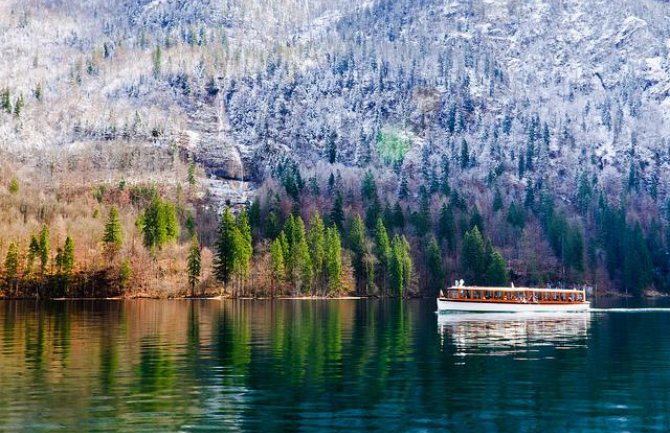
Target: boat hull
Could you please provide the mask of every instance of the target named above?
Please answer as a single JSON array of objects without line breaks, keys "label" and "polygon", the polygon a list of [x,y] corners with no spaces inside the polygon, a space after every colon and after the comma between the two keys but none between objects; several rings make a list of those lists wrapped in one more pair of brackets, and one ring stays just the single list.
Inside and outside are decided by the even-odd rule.
[{"label": "boat hull", "polygon": [[437,298],[437,305],[438,312],[458,311],[473,312],[567,312],[588,311],[590,307],[590,303],[586,302],[559,304],[521,303],[476,302],[462,301],[455,301]]}]

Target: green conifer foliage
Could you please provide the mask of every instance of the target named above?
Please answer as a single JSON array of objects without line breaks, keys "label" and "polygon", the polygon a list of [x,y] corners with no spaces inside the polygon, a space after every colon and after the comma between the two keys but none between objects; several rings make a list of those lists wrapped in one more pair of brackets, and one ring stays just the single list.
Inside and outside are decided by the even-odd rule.
[{"label": "green conifer foliage", "polygon": [[411,281],[413,271],[411,258],[409,254],[409,244],[405,238],[395,234],[392,244],[392,250],[389,271],[389,285],[392,294],[400,297],[404,297]]},{"label": "green conifer foliage", "polygon": [[336,194],[335,198],[331,212],[330,217],[331,222],[341,231],[343,228],[345,216],[344,215],[343,204],[343,200],[341,195],[338,190]]},{"label": "green conifer foliage", "polygon": [[456,226],[452,206],[450,205],[443,204],[440,210],[440,213],[437,232],[440,239],[445,241],[447,246],[448,251],[453,252],[456,246]]},{"label": "green conifer foliage", "polygon": [[61,265],[62,273],[67,276],[72,275],[74,269],[75,261],[75,248],[74,243],[71,237],[67,235],[62,254],[62,258]]},{"label": "green conifer foliage", "polygon": [[487,268],[487,264],[486,253],[483,239],[477,227],[475,227],[464,235],[461,256],[461,269],[465,280],[468,284],[479,285],[484,281]]},{"label": "green conifer foliage", "polygon": [[282,286],[286,276],[285,264],[282,243],[280,238],[273,240],[270,246],[271,266],[272,292],[273,296]]},{"label": "green conifer foliage", "polygon": [[19,256],[18,247],[15,242],[10,242],[4,264],[5,268],[5,273],[8,279],[12,279],[17,277],[19,268]]},{"label": "green conifer foliage", "polygon": [[27,258],[26,273],[31,273],[33,267],[35,258],[39,257],[41,249],[39,241],[37,237],[33,234],[31,237],[31,239],[28,250]]},{"label": "green conifer foliage", "polygon": [[40,267],[41,273],[44,274],[46,273],[49,259],[50,250],[49,233],[49,229],[47,225],[43,225],[39,235],[39,245]]},{"label": "green conifer foliage", "polygon": [[311,255],[311,259],[314,281],[317,283],[321,283],[324,275],[324,270],[326,250],[325,240],[326,230],[323,222],[318,213],[315,213],[310,220],[310,226],[308,236],[308,244]]},{"label": "green conifer foliage", "polygon": [[437,241],[434,237],[431,237],[426,253],[426,267],[428,271],[428,287],[431,292],[437,294],[442,287],[444,283],[445,274],[441,251]]},{"label": "green conifer foliage", "polygon": [[490,255],[488,268],[486,274],[486,284],[493,286],[507,286],[509,283],[509,277],[507,269],[507,265],[504,259],[500,253],[494,250]]},{"label": "green conifer foliage", "polygon": [[234,262],[236,253],[235,248],[237,246],[234,238],[236,230],[235,221],[230,209],[226,208],[220,218],[217,231],[216,250],[214,261],[214,273],[217,279],[224,284],[224,290],[230,281],[234,271]]},{"label": "green conifer foliage", "polygon": [[340,235],[338,230],[334,225],[326,230],[326,255],[325,266],[327,278],[327,285],[329,293],[334,294],[339,292],[341,288],[342,276],[342,268],[341,245]]},{"label": "green conifer foliage", "polygon": [[11,194],[17,194],[19,191],[19,182],[17,178],[15,177],[13,177],[10,181],[8,188],[8,189]]},{"label": "green conifer foliage", "polygon": [[382,294],[385,294],[388,288],[388,275],[392,254],[391,242],[387,231],[383,221],[379,217],[375,229],[375,252],[378,262],[379,273],[376,274],[381,278],[381,282],[380,286],[382,290]]},{"label": "green conifer foliage", "polygon": [[354,275],[356,283],[357,292],[360,294],[361,289],[365,282],[365,260],[366,249],[365,227],[363,221],[359,215],[356,215],[353,220],[350,227],[348,239],[349,249],[352,254],[352,263],[354,270]]},{"label": "green conifer foliage", "polygon": [[121,248],[123,241],[122,227],[119,218],[118,210],[114,205],[110,209],[103,236],[103,241],[109,253],[113,255]]},{"label": "green conifer foliage", "polygon": [[201,251],[200,245],[196,236],[192,236],[189,251],[187,258],[188,282],[191,293],[191,296],[195,296],[195,290],[200,280],[202,270]]}]

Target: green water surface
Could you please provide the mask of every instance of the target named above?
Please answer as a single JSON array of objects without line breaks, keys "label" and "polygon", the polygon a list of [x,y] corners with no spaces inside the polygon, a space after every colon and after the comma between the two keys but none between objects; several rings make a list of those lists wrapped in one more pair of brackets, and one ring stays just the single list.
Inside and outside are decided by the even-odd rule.
[{"label": "green water surface", "polygon": [[434,300],[244,301],[140,301],[0,302],[0,431],[17,432],[200,432],[204,431],[301,432],[359,431],[402,432],[575,432],[670,431],[670,311],[599,311],[588,314],[524,316],[512,315],[436,315]]}]

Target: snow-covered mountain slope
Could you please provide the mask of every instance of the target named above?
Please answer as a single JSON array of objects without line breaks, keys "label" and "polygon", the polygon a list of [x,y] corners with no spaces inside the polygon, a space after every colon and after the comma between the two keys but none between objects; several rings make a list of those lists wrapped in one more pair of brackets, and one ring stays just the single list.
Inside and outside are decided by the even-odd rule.
[{"label": "snow-covered mountain slope", "polygon": [[[287,155],[308,166],[323,158],[329,145],[336,146],[339,160],[350,165],[393,165],[410,175],[424,158],[434,165],[442,153],[459,162],[464,139],[471,155],[470,174],[483,181],[492,173],[510,183],[543,182],[571,197],[577,177],[585,173],[614,198],[632,175],[657,196],[665,197],[668,181],[670,102],[669,27],[670,3],[653,0],[636,1],[560,0],[526,2],[498,0],[259,1],[126,0],[122,2],[50,0],[13,1],[0,4],[0,87],[9,91],[12,113],[0,114],[0,147],[15,151],[54,147],[79,148],[127,142],[184,146],[219,175],[237,177],[241,160],[245,173],[263,177],[276,159]],[[407,154],[388,156],[389,143],[408,141]],[[25,99],[19,115],[13,113],[19,94]],[[529,170],[518,171],[521,154]]]}]

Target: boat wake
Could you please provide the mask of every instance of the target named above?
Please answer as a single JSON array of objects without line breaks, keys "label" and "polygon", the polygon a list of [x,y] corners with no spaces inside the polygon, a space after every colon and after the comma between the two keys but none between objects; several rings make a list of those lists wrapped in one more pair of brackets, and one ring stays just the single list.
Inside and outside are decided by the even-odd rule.
[{"label": "boat wake", "polygon": [[618,313],[640,313],[659,312],[663,312],[670,313],[670,308],[666,307],[667,308],[657,307],[653,307],[651,308],[591,308],[590,311],[593,312]]}]

